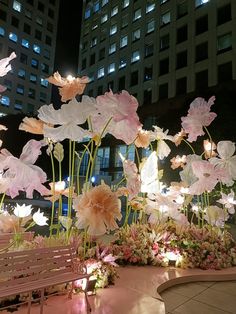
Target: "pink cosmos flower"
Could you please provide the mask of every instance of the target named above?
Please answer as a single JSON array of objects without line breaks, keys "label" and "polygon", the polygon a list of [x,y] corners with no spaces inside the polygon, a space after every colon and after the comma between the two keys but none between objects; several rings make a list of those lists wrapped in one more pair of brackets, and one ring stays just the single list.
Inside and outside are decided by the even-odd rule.
[{"label": "pink cosmos flower", "polygon": [[106,129],[106,133],[112,134],[115,138],[123,140],[127,145],[131,144],[135,139],[141,126],[138,116],[136,111],[138,107],[138,103],[135,97],[131,96],[127,91],[123,91],[119,94],[115,94],[111,91],[101,96],[96,97],[98,114],[93,116],[92,120],[93,132],[102,134],[101,133],[109,119],[112,118],[111,122]]},{"label": "pink cosmos flower", "polygon": [[[11,65],[9,63],[12,59],[16,58],[16,56],[15,52],[12,52],[10,56],[6,58],[1,59],[0,62],[0,77],[2,77],[6,75],[11,69]],[[4,86],[0,85],[0,92],[2,92],[6,90],[6,88]]]},{"label": "pink cosmos flower", "polygon": [[202,98],[198,97],[190,104],[190,108],[186,117],[181,118],[182,122],[182,126],[185,132],[188,133],[188,141],[191,142],[196,141],[197,137],[205,134],[203,130],[204,125],[205,126],[209,126],[211,123],[215,118],[217,116],[216,113],[210,112],[211,106],[214,104],[215,98],[213,95],[207,102]]},{"label": "pink cosmos flower", "polygon": [[127,182],[127,188],[129,192],[129,197],[128,195],[129,200],[133,199],[139,193],[141,188],[141,184],[140,177],[138,173],[138,170],[136,165],[133,161],[129,160],[124,160],[123,163],[124,174],[126,178]]},{"label": "pink cosmos flower", "polygon": [[212,191],[216,185],[220,181],[224,183],[228,181],[228,177],[226,171],[223,169],[218,169],[213,165],[207,161],[193,161],[192,164],[192,169],[194,174],[198,179],[196,182],[191,185],[189,189],[189,193],[193,195],[199,195],[206,191]]},{"label": "pink cosmos flower", "polygon": [[234,206],[236,205],[236,200],[234,198],[234,192],[232,189],[231,191],[228,195],[222,192],[221,193],[221,199],[217,200],[217,202],[222,204],[228,211],[230,214],[234,214],[235,212]]},{"label": "pink cosmos flower", "polygon": [[19,191],[25,191],[27,198],[33,198],[33,190],[37,190],[42,195],[46,194],[48,191],[45,186],[41,185],[46,181],[46,173],[40,168],[34,164],[38,157],[41,152],[41,148],[43,145],[40,141],[30,140],[23,148],[22,152],[19,158],[14,157],[10,152],[3,148],[0,153],[0,170],[5,172],[4,173],[3,177],[6,178],[5,187],[5,193],[13,198],[19,194]]}]

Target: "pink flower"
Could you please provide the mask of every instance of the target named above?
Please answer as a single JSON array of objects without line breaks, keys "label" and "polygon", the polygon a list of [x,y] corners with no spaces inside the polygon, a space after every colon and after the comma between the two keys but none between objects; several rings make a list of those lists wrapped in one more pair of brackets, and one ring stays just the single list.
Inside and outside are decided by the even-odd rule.
[{"label": "pink flower", "polygon": [[211,106],[214,104],[215,98],[213,95],[207,102],[202,98],[199,97],[194,100],[191,104],[188,113],[187,117],[183,117],[181,118],[182,122],[182,126],[185,132],[188,133],[188,141],[191,142],[196,141],[197,137],[205,134],[203,130],[204,125],[205,126],[209,126],[210,124],[215,118],[217,116],[216,113],[210,112]]},{"label": "pink flower", "polygon": [[[11,65],[9,63],[12,59],[16,58],[16,56],[15,52],[12,52],[10,56],[6,58],[1,59],[0,62],[0,77],[2,77],[6,75],[11,69]],[[0,85],[0,92],[2,92],[6,90],[6,88],[4,86]]]},{"label": "pink flower", "polygon": [[129,200],[133,199],[140,191],[141,187],[141,182],[140,177],[138,173],[138,170],[136,165],[133,161],[129,160],[124,160],[123,163],[124,174],[126,178],[127,182],[127,188],[129,192],[129,197],[128,195]]},{"label": "pink flower", "polygon": [[46,180],[46,173],[40,168],[34,164],[38,157],[41,152],[42,142],[34,140],[30,140],[23,148],[22,153],[19,159],[13,156],[10,152],[5,149],[2,149],[0,155],[0,170],[5,172],[4,173],[3,177],[7,179],[5,188],[6,194],[11,196],[12,198],[16,197],[19,193],[19,191],[25,191],[27,198],[33,198],[33,190],[37,190],[41,194],[46,194],[48,190],[42,185]]},{"label": "pink flower", "polygon": [[220,181],[224,183],[227,182],[228,178],[227,174],[224,169],[218,169],[213,165],[207,161],[193,161],[192,164],[192,169],[194,174],[198,179],[196,182],[191,185],[189,189],[189,193],[193,195],[199,195],[206,191],[212,191],[218,182]]},{"label": "pink flower", "polygon": [[111,117],[113,119],[106,129],[106,133],[110,133],[115,137],[124,141],[128,145],[132,143],[135,139],[141,126],[138,116],[136,111],[138,107],[138,103],[135,97],[131,96],[127,91],[123,91],[119,94],[115,94],[111,91],[101,96],[96,97],[97,104],[97,108],[99,113],[95,115],[92,119],[93,131],[100,134]]}]

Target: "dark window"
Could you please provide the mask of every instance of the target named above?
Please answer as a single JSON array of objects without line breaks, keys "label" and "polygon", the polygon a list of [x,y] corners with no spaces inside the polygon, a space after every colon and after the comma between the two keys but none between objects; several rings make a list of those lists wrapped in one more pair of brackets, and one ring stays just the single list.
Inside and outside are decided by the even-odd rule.
[{"label": "dark window", "polygon": [[114,86],[114,81],[110,81],[109,83],[108,81],[107,88],[108,92],[109,90],[113,90]]},{"label": "dark window", "polygon": [[34,0],[27,0],[27,3],[31,5],[33,5],[34,4]]},{"label": "dark window", "polygon": [[43,72],[48,74],[49,72],[49,65],[44,63],[41,63],[41,67],[42,71]]},{"label": "dark window", "polygon": [[232,49],[232,34],[230,33],[228,33],[217,37],[217,54],[223,53]]},{"label": "dark window", "polygon": [[49,3],[53,5],[55,5],[55,0],[49,0]]},{"label": "dark window", "polygon": [[152,80],[153,70],[153,69],[152,65],[148,66],[145,66],[144,71],[144,81]]},{"label": "dark window", "polygon": [[159,85],[159,99],[169,98],[168,97],[168,83],[164,83],[164,84]]},{"label": "dark window", "polygon": [[20,62],[24,64],[27,64],[27,55],[26,55],[22,53],[20,55]]},{"label": "dark window", "polygon": [[159,75],[163,75],[168,73],[169,71],[169,58],[164,58],[166,59],[160,60],[159,65]]},{"label": "dark window", "polygon": [[40,92],[40,101],[45,103],[46,101],[47,96],[46,93]]},{"label": "dark window", "polygon": [[143,98],[143,103],[144,105],[148,104],[147,105],[152,103],[152,91],[150,87],[149,89],[145,90],[144,89]]},{"label": "dark window", "polygon": [[195,76],[195,86],[197,91],[201,90],[205,90],[208,86],[208,70],[202,70],[204,71],[197,72]]},{"label": "dark window", "polygon": [[188,13],[188,5],[187,1],[186,1],[179,3],[177,6],[177,18],[180,18],[184,16]]},{"label": "dark window", "polygon": [[53,10],[49,8],[48,11],[48,16],[53,19],[54,17],[54,11]]},{"label": "dark window", "polygon": [[164,50],[169,48],[169,34],[165,35],[160,38],[160,50]]},{"label": "dark window", "polygon": [[46,35],[45,42],[47,45],[51,46],[52,42],[52,38]]},{"label": "dark window", "polygon": [[16,90],[17,94],[19,94],[23,95],[24,93],[24,86],[20,84],[17,84],[17,89]]},{"label": "dark window", "polygon": [[138,70],[133,72],[132,72],[130,76],[130,86],[133,86],[138,84]]},{"label": "dark window", "polygon": [[5,79],[4,81],[4,85],[7,89],[8,90],[10,91],[12,88],[12,81],[8,79]]},{"label": "dark window", "polygon": [[185,77],[181,78],[180,78],[176,80],[176,95],[186,94],[187,90],[187,78]]},{"label": "dark window", "polygon": [[2,53],[3,49],[3,43],[0,43],[0,53]]},{"label": "dark window", "polygon": [[203,16],[197,19],[195,25],[195,34],[198,35],[208,30],[208,15],[204,15],[206,16]]},{"label": "dark window", "polygon": [[231,5],[230,3],[220,8],[218,8],[217,13],[217,25],[220,25],[225,23],[231,20]]},{"label": "dark window", "polygon": [[38,9],[39,11],[44,12],[44,4],[42,2],[38,2]]},{"label": "dark window", "polygon": [[118,86],[118,90],[121,91],[125,89],[125,82],[126,78],[127,77],[123,76],[119,78]]},{"label": "dark window", "polygon": [[35,90],[36,89],[29,88],[28,95],[30,98],[35,99],[35,93],[36,95]]},{"label": "dark window", "polygon": [[180,43],[186,41],[188,37],[188,30],[187,25],[185,25],[177,29],[177,43]]},{"label": "dark window", "polygon": [[11,21],[11,25],[15,27],[19,27],[19,19],[14,16],[12,16]]},{"label": "dark window", "polygon": [[98,95],[102,95],[103,93],[103,87],[101,84],[99,87],[98,85],[97,94]]},{"label": "dark window", "polygon": [[29,103],[27,105],[27,112],[31,114],[34,112],[34,105]]},{"label": "dark window", "polygon": [[31,34],[31,28],[29,24],[25,23],[24,22],[24,26],[23,29],[25,33],[30,34]]},{"label": "dark window", "polygon": [[81,70],[84,70],[86,67],[87,60],[85,57],[82,61]]},{"label": "dark window", "polygon": [[95,53],[93,53],[90,57],[90,65],[91,65],[95,64]]},{"label": "dark window", "polygon": [[179,52],[176,57],[176,69],[179,69],[184,67],[187,66],[187,50],[181,52]]},{"label": "dark window", "polygon": [[202,43],[196,46],[195,53],[195,62],[198,62],[204,60],[208,58],[208,42],[203,42],[205,43]]},{"label": "dark window", "polygon": [[51,32],[53,32],[53,24],[49,22],[47,22],[47,30]]},{"label": "dark window", "polygon": [[100,48],[99,55],[99,60],[101,60],[105,58],[105,47],[101,49]]},{"label": "dark window", "polygon": [[7,13],[4,11],[0,9],[0,19],[4,21],[6,21]]},{"label": "dark window", "polygon": [[154,47],[154,45],[152,44],[146,44],[145,46],[144,53],[144,57],[149,57],[153,55]]},{"label": "dark window", "polygon": [[35,32],[35,38],[39,40],[43,39],[42,38],[42,32],[36,29]]},{"label": "dark window", "polygon": [[227,62],[227,63],[219,65],[218,66],[218,83],[219,83],[232,80],[232,62]]}]

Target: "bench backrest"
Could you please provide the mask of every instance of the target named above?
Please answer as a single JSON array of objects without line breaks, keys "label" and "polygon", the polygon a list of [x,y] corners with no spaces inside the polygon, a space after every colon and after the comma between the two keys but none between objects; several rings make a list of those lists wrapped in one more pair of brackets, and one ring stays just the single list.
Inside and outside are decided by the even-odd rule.
[{"label": "bench backrest", "polygon": [[68,245],[66,246],[54,247],[34,249],[19,251],[9,252],[0,254],[0,289],[5,287],[5,288],[32,281],[40,279],[44,279],[52,277],[56,275],[70,272],[74,272],[74,264],[76,257],[76,251],[73,245]]},{"label": "bench backrest", "polygon": [[[13,239],[15,235],[14,233],[0,233],[0,248],[1,248],[8,245],[9,244],[12,239],[13,241]],[[32,240],[34,236],[34,232],[23,232],[18,235],[22,238],[22,240],[32,241],[30,240]]]}]

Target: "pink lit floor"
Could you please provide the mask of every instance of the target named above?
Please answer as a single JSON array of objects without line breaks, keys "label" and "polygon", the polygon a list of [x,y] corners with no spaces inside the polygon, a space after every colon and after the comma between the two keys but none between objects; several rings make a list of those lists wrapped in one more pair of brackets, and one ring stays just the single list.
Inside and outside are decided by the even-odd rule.
[{"label": "pink lit floor", "polygon": [[[92,309],[92,313],[97,314],[162,314],[166,313],[164,302],[159,293],[172,286],[185,283],[200,281],[221,281],[236,280],[236,267],[218,271],[209,270],[205,271],[196,269],[190,270],[184,270],[172,268],[161,268],[149,266],[141,267],[130,266],[130,267],[119,268],[119,277],[116,281],[115,285],[105,289],[98,290],[95,296],[90,296],[89,299]],[[86,309],[85,302],[83,294],[79,295],[74,295],[71,301],[65,295],[61,296],[55,296],[48,299],[44,307],[44,314],[86,314]],[[31,312],[33,314],[39,313],[39,305],[33,305]],[[15,314],[20,314],[27,313],[26,308],[22,306]],[[6,311],[1,313],[7,313]]]}]

